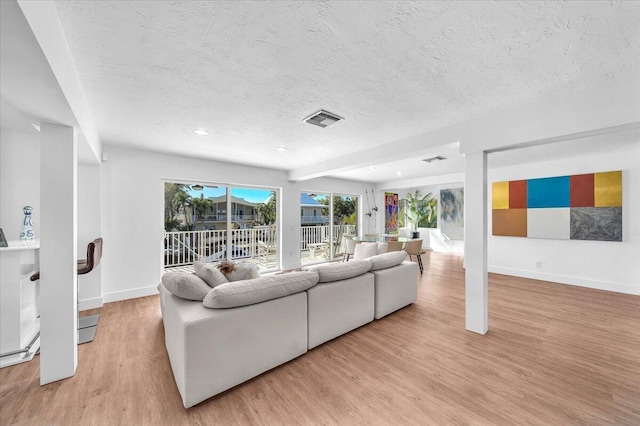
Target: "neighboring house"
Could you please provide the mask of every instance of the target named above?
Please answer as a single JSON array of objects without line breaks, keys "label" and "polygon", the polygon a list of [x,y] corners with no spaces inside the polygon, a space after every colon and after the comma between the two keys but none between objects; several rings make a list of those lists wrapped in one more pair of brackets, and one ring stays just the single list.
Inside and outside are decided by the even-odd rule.
[{"label": "neighboring house", "polygon": [[[252,203],[242,198],[231,196],[231,222],[236,224],[240,227],[250,226],[259,219],[256,207],[256,203]],[[226,229],[227,217],[227,197],[224,195],[216,197],[209,197],[213,204],[213,212],[200,218],[200,222],[204,222],[205,227],[219,230]]]},{"label": "neighboring house", "polygon": [[[329,223],[329,215],[325,212],[329,210],[326,205],[322,204],[307,193],[301,193],[300,204],[301,226],[325,225]],[[323,215],[323,208],[325,213]]]},{"label": "neighboring house", "polygon": [[[193,206],[186,207],[184,211],[179,212],[175,217],[179,222],[189,227],[195,226],[196,230],[208,229],[225,230],[227,226],[227,200],[225,195],[207,198],[212,201],[213,206],[211,211],[201,217],[196,217]],[[248,201],[242,198],[232,196],[231,213],[231,222],[236,224],[240,228],[250,226],[260,220],[259,213],[256,208],[257,204]]]}]

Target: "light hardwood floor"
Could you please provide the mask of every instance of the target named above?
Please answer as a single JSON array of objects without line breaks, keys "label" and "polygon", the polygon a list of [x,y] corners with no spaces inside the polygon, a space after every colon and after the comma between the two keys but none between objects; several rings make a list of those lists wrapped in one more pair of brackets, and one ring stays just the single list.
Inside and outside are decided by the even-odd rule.
[{"label": "light hardwood floor", "polygon": [[79,365],[74,378],[39,387],[39,360],[0,370],[0,425],[166,425],[193,424],[222,425],[247,424],[291,425],[300,424],[426,425],[611,424],[640,425],[640,297],[491,274],[489,292],[489,332],[484,337],[464,330],[464,274],[460,257],[434,253],[423,254],[425,273],[420,282],[417,303],[325,344],[288,363],[187,410],[182,407],[164,346],[164,335],[157,295],[104,305],[96,341],[79,347]]}]

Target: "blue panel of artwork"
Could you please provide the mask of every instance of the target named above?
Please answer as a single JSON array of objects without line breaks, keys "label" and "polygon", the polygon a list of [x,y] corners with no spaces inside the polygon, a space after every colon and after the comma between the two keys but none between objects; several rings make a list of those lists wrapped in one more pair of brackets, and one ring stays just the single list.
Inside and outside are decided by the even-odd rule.
[{"label": "blue panel of artwork", "polygon": [[557,177],[536,179],[528,179],[527,192],[527,207],[530,208],[570,207],[570,176]]}]

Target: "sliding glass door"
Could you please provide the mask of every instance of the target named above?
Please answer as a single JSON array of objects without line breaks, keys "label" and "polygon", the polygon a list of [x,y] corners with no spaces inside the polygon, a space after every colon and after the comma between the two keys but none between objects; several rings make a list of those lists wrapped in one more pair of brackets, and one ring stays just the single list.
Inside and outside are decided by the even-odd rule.
[{"label": "sliding glass door", "polygon": [[198,260],[210,261],[237,260],[243,259],[257,264],[260,269],[267,270],[276,269],[278,265],[277,195],[278,191],[271,189],[202,184],[165,183],[165,267],[187,266]]},{"label": "sliding glass door", "polygon": [[342,257],[344,252],[344,234],[350,234],[357,235],[358,209],[358,197],[353,195],[310,192],[302,192],[300,202],[301,225],[300,232],[300,241],[301,263],[305,264],[321,262]]},{"label": "sliding glass door", "polygon": [[333,222],[333,258],[342,257],[346,248],[346,244],[344,240],[345,235],[350,236],[357,236],[358,210],[358,196],[334,194],[332,200]]}]

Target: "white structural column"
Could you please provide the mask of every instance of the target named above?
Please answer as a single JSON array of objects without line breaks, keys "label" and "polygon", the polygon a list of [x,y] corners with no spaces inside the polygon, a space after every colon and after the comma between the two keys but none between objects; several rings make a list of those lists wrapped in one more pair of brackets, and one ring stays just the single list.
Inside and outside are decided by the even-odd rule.
[{"label": "white structural column", "polygon": [[487,154],[481,151],[466,154],[465,159],[464,209],[465,227],[464,251],[465,275],[465,305],[466,309],[465,324],[466,329],[484,335],[488,330],[488,283],[487,260]]},{"label": "white structural column", "polygon": [[41,160],[40,164],[41,176],[41,204],[40,289],[41,338],[40,381],[42,385],[73,376],[77,366],[77,192],[77,144],[73,127],[42,123],[41,128]]}]

